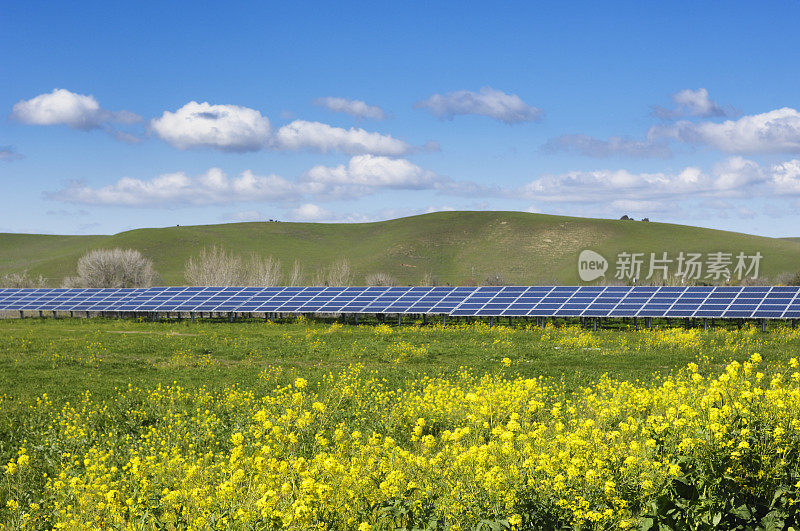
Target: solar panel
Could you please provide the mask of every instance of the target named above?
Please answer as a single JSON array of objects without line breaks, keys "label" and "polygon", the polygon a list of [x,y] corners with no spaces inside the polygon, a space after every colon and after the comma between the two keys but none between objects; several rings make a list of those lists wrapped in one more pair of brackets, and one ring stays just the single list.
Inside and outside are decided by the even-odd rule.
[{"label": "solar panel", "polygon": [[748,287],[726,286],[657,287],[645,286],[483,286],[475,287],[161,287],[138,289],[0,289],[0,310],[47,311],[201,312],[362,313],[441,314],[454,316],[565,317],[658,317],[800,319],[800,288],[788,286],[766,286]]}]

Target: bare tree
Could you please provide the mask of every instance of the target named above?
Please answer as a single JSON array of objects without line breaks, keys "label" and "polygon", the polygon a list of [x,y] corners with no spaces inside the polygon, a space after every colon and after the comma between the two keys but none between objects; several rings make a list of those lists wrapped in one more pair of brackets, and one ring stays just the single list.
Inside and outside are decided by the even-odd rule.
[{"label": "bare tree", "polygon": [[10,273],[0,277],[0,288],[41,288],[45,287],[46,283],[45,279],[41,275],[36,278],[29,277],[27,270],[20,273]]},{"label": "bare tree", "polygon": [[419,286],[431,287],[439,285],[439,279],[434,275],[430,272],[426,272],[423,276]]},{"label": "bare tree", "polygon": [[293,266],[292,270],[289,276],[288,282],[288,286],[298,286],[303,283],[304,273],[300,261],[296,259]]},{"label": "bare tree", "polygon": [[272,257],[263,258],[253,253],[250,258],[244,265],[244,270],[245,284],[251,286],[261,286],[265,287],[276,286],[280,284],[280,262]]},{"label": "bare tree", "polygon": [[328,271],[327,278],[327,284],[330,286],[347,286],[351,284],[352,272],[349,262],[343,258],[332,263]]},{"label": "bare tree", "polygon": [[73,287],[104,288],[145,287],[152,286],[158,277],[151,260],[145,257],[138,250],[113,248],[115,249],[97,249],[91,251],[79,259],[77,266],[77,276],[64,279],[64,286]]},{"label": "bare tree", "polygon": [[386,273],[374,273],[366,276],[366,286],[397,286],[398,282],[396,278]]},{"label": "bare tree", "polygon": [[484,286],[502,286],[506,284],[506,280],[498,273],[493,274],[488,276],[484,281]]},{"label": "bare tree", "polygon": [[190,257],[185,266],[184,273],[185,279],[190,285],[203,286],[239,286],[245,283],[245,277],[241,257],[216,246],[203,248],[197,257]]},{"label": "bare tree", "polygon": [[327,268],[323,267],[318,269],[314,275],[312,284],[316,286],[346,286],[350,285],[352,277],[352,271],[348,261],[342,258],[330,264]]}]

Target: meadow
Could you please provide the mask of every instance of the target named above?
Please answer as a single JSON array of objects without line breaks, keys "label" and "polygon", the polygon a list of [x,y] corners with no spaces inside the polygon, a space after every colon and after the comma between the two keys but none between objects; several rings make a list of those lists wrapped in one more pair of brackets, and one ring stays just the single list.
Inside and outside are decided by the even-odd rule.
[{"label": "meadow", "polygon": [[623,328],[593,332],[574,326],[489,326],[485,324],[344,324],[335,321],[147,322],[95,319],[7,319],[0,322],[0,525],[10,529],[620,529],[789,529],[797,523],[800,482],[800,331],[775,323],[766,334],[752,326],[741,329]]}]

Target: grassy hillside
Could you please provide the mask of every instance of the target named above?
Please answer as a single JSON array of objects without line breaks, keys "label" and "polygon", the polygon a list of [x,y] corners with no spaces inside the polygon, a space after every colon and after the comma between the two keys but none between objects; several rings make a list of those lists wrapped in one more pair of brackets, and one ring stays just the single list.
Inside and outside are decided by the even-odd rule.
[{"label": "grassy hillside", "polygon": [[338,224],[266,222],[140,229],[107,236],[65,236],[0,234],[0,274],[24,270],[47,277],[52,285],[58,285],[63,277],[74,273],[77,259],[89,249],[113,247],[135,248],[152,258],[165,284],[184,284],[183,268],[187,258],[205,246],[220,245],[233,252],[271,255],[280,260],[284,270],[290,269],[295,259],[302,261],[308,281],[316,270],[341,257],[347,258],[355,271],[355,283],[363,284],[365,275],[376,272],[390,273],[406,284],[419,282],[425,273],[432,273],[442,282],[457,284],[471,280],[481,283],[490,275],[500,274],[508,283],[577,283],[577,257],[582,249],[594,249],[612,262],[618,252],[716,252],[762,252],[762,276],[800,271],[800,242],[670,224],[591,219],[512,212],[441,212],[374,223]]}]

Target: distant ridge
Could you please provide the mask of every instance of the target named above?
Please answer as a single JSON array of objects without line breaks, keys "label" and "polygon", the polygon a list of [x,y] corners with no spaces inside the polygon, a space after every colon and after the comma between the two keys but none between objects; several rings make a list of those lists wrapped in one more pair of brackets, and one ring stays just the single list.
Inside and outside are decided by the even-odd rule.
[{"label": "distant ridge", "polygon": [[524,284],[577,283],[577,256],[583,249],[592,249],[612,261],[619,252],[667,252],[674,256],[681,252],[759,252],[763,255],[762,274],[772,276],[800,271],[800,238],[771,238],[688,226],[650,222],[595,219],[512,212],[440,212],[373,223],[339,224],[276,222],[260,222],[139,229],[108,236],[61,236],[0,233],[0,275],[28,269],[31,274],[45,276],[55,287],[63,277],[74,274],[77,259],[90,249],[115,247],[134,248],[153,259],[165,285],[184,285],[183,270],[186,260],[205,246],[220,245],[235,253],[271,255],[280,260],[285,273],[297,259],[303,264],[308,280],[320,268],[339,258],[348,258],[355,274],[354,283],[363,285],[367,274],[379,272],[391,274],[403,284],[417,284],[427,272],[433,275],[441,282],[454,284],[485,283],[487,278],[498,275],[507,283]]}]

